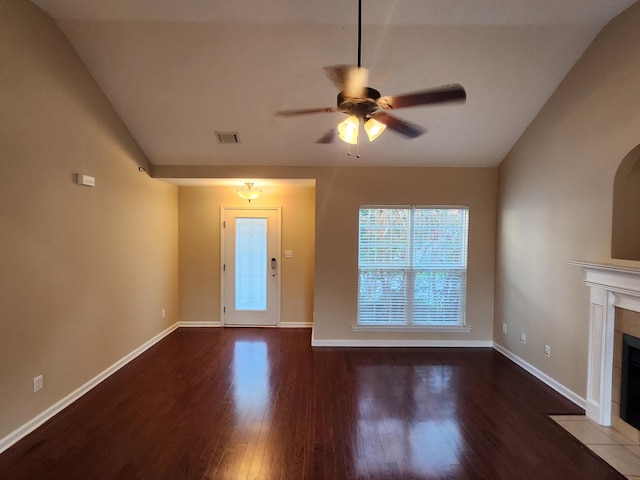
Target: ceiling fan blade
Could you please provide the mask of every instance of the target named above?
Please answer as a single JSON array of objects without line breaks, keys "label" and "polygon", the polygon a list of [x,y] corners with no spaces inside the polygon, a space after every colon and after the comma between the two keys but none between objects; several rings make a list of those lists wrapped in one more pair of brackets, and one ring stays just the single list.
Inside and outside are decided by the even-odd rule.
[{"label": "ceiling fan blade", "polygon": [[362,67],[352,67],[347,73],[346,81],[343,92],[345,97],[356,98],[366,98],[366,88],[367,86],[369,73],[367,68]]},{"label": "ceiling fan blade", "polygon": [[343,65],[337,65],[327,66],[323,68],[328,79],[337,87],[339,91],[343,91],[347,82],[348,72],[355,67],[351,65],[341,64]]},{"label": "ceiling fan blade", "polygon": [[343,64],[345,65],[336,65],[324,67],[325,74],[346,97],[357,98],[366,98],[366,90],[369,73],[367,68]]},{"label": "ceiling fan blade", "polygon": [[380,112],[371,117],[382,123],[392,130],[410,139],[415,138],[425,133],[426,129],[418,125],[402,120],[383,112]]},{"label": "ceiling fan blade", "polygon": [[453,84],[422,91],[393,96],[388,96],[382,97],[377,100],[379,107],[386,110],[423,105],[456,102],[464,102],[466,99],[466,93],[463,87],[458,84]]},{"label": "ceiling fan blade", "polygon": [[325,107],[323,108],[315,108],[301,109],[287,110],[283,110],[276,112],[276,115],[281,116],[285,116],[285,117],[302,115],[320,113],[329,113],[339,111],[336,107]]},{"label": "ceiling fan blade", "polygon": [[336,135],[336,129],[334,128],[329,130],[314,143],[321,144],[329,144],[334,142]]}]

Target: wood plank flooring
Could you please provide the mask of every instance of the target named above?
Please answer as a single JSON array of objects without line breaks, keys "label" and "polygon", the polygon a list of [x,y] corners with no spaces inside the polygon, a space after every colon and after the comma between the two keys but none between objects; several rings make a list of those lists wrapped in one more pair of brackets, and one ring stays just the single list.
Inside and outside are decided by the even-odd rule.
[{"label": "wood plank flooring", "polygon": [[246,329],[179,329],[0,456],[0,479],[14,480],[185,479],[372,479],[611,480],[623,478],[546,416],[550,414],[578,414],[584,412],[492,349],[400,349],[315,349],[310,346],[310,330]]}]

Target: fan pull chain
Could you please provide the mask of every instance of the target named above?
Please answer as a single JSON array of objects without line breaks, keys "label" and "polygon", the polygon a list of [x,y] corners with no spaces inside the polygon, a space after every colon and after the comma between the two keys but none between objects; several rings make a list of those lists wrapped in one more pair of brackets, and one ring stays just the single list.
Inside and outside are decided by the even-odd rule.
[{"label": "fan pull chain", "polygon": [[[359,143],[357,143],[356,146],[356,158],[361,158],[360,152],[359,149]],[[350,146],[351,145],[347,144],[347,156],[351,156],[352,154],[352,152],[350,150]]]}]

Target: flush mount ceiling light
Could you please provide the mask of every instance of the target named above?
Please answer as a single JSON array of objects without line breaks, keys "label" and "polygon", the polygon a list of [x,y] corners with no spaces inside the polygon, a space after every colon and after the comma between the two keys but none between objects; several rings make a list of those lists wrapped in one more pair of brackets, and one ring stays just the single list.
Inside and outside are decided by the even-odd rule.
[{"label": "flush mount ceiling light", "polygon": [[241,187],[236,190],[238,196],[249,201],[254,200],[260,197],[262,193],[261,189],[254,187],[254,182],[245,182],[245,186]]},{"label": "flush mount ceiling light", "polygon": [[387,128],[409,139],[416,138],[427,131],[421,127],[391,115],[386,111],[401,108],[466,101],[466,92],[460,84],[452,84],[425,90],[393,96],[381,96],[380,92],[368,86],[368,70],[361,65],[362,0],[358,0],[358,31],[357,66],[345,65],[328,66],[324,68],[327,77],[340,89],[336,107],[313,108],[277,111],[278,116],[293,116],[331,112],[341,112],[347,115],[347,119],[321,137],[316,143],[331,143],[336,136],[348,144],[357,145],[358,133],[361,121],[370,142],[374,140]]}]

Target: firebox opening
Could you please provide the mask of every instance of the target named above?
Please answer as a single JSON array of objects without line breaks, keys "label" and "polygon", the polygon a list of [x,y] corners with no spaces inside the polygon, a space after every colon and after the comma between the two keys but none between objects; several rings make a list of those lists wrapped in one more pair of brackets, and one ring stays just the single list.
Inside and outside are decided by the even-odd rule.
[{"label": "firebox opening", "polygon": [[623,347],[622,370],[621,389],[620,416],[624,421],[640,430],[640,338],[625,334],[623,336]]}]

